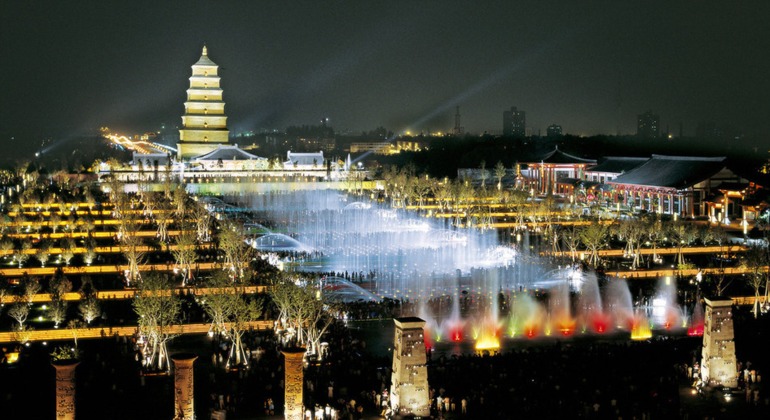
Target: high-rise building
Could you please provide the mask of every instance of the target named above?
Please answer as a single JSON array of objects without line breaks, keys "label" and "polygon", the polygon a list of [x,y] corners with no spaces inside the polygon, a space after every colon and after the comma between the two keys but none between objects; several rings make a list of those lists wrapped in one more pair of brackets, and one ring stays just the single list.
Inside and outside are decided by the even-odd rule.
[{"label": "high-rise building", "polygon": [[562,136],[563,132],[562,131],[562,126],[555,124],[553,124],[547,127],[547,137],[558,137]]},{"label": "high-rise building", "polygon": [[183,128],[179,130],[180,136],[178,147],[178,159],[188,159],[211,152],[221,144],[227,144],[229,140],[229,131],[226,125],[227,118],[224,111],[223,91],[220,86],[220,78],[218,74],[218,66],[208,57],[206,45],[202,50],[202,55],[198,61],[192,65],[192,74],[185,104],[185,113],[182,117]]},{"label": "high-rise building", "polygon": [[526,124],[525,111],[519,110],[515,107],[513,107],[508,111],[503,111],[503,135],[509,136],[524,137],[526,136]]},{"label": "high-rise building", "polygon": [[651,113],[653,111],[648,111],[638,116],[637,121],[637,136],[643,138],[658,138],[660,134],[660,122],[659,115]]}]

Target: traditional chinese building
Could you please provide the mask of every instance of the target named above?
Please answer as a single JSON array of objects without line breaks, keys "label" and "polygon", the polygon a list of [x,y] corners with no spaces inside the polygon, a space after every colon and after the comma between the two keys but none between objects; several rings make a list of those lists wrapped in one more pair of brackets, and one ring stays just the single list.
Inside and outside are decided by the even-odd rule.
[{"label": "traditional chinese building", "polygon": [[251,154],[239,148],[238,145],[228,145],[220,144],[212,151],[203,155],[194,157],[190,162],[193,169],[217,170],[239,171],[250,170],[264,170],[268,169],[268,159]]},{"label": "traditional chinese building", "polygon": [[614,201],[638,210],[690,217],[708,214],[706,199],[710,194],[717,191],[720,185],[727,182],[746,182],[726,167],[726,157],[698,157],[653,155],[649,160],[629,171],[621,174],[605,183],[613,186]]},{"label": "traditional chinese building", "polygon": [[206,154],[217,148],[221,144],[227,144],[229,140],[229,131],[226,124],[226,118],[224,111],[223,91],[220,86],[219,66],[208,57],[207,46],[203,46],[201,58],[192,67],[192,74],[185,104],[185,113],[182,117],[183,127],[180,131],[180,140],[177,146],[177,155],[179,160],[187,160],[193,157]]},{"label": "traditional chinese building", "polygon": [[541,194],[556,193],[564,193],[559,187],[559,180],[564,179],[574,179],[579,180],[584,179],[584,175],[587,167],[596,165],[596,160],[582,158],[560,151],[557,146],[555,149],[544,156],[539,161],[531,162],[522,162],[527,166],[521,172],[536,191]]}]

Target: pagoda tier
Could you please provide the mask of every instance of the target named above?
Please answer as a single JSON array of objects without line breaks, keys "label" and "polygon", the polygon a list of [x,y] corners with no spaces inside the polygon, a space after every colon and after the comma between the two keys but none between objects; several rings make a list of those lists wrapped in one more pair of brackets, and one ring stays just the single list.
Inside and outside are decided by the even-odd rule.
[{"label": "pagoda tier", "polygon": [[207,153],[217,148],[217,145],[229,143],[229,131],[227,127],[227,118],[224,111],[223,91],[220,86],[221,79],[218,74],[218,66],[208,56],[206,47],[204,45],[201,58],[192,66],[192,74],[185,104],[185,113],[182,117],[183,127],[180,131],[180,141],[178,145],[178,159],[185,160]]}]

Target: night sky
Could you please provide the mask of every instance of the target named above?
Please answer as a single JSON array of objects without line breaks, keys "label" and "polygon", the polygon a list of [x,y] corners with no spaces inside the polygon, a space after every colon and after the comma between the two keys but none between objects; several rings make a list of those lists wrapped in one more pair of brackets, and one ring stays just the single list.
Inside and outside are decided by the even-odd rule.
[{"label": "night sky", "polygon": [[0,82],[0,142],[31,144],[47,136],[57,139],[84,134],[104,125],[130,133],[159,129],[161,123],[180,125],[191,66],[198,58],[205,41],[211,59],[220,65],[230,131],[255,130],[316,123],[326,116],[337,131],[359,132],[382,126],[394,131],[446,131],[454,125],[454,107],[460,105],[463,124],[468,132],[502,132],[502,112],[512,106],[525,110],[533,134],[556,122],[568,133],[585,135],[635,132],[636,115],[650,109],[661,115],[661,128],[677,133],[682,122],[685,135],[693,135],[699,120],[734,125],[750,135],[768,139],[770,109],[770,1],[576,1],[269,1],[0,1]]}]

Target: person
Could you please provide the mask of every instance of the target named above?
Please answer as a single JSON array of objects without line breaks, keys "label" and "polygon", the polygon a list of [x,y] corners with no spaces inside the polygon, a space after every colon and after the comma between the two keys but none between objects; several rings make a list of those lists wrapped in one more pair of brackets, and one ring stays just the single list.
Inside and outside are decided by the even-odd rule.
[{"label": "person", "polygon": [[467,399],[465,398],[464,397],[461,401],[461,410],[462,414],[467,414]]}]

